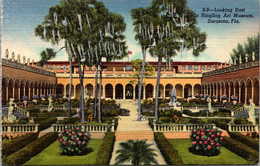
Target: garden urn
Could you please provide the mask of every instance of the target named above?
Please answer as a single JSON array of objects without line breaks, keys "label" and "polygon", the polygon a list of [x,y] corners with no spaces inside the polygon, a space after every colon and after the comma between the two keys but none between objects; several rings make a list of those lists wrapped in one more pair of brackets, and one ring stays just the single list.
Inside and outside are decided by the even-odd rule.
[{"label": "garden urn", "polygon": [[235,100],[233,100],[233,105],[236,105],[237,103],[237,101]]}]

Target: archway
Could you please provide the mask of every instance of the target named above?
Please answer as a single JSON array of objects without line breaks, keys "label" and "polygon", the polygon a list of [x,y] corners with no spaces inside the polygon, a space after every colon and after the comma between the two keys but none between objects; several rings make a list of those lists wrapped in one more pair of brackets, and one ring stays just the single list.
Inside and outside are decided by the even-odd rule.
[{"label": "archway", "polygon": [[220,83],[217,83],[217,90],[218,88],[217,95],[217,100],[220,101],[221,96],[220,95],[220,91],[221,91],[220,87],[221,87]]},{"label": "archway", "polygon": [[184,87],[184,98],[188,98],[188,96],[192,95],[192,86],[190,84],[186,84]]},{"label": "archway", "polygon": [[[199,84],[195,84],[194,87],[194,94],[196,95],[200,95],[201,93],[201,85]],[[193,95],[193,97],[194,97],[194,96]]]},{"label": "archway", "polygon": [[6,89],[7,85],[7,79],[6,78],[2,78],[2,91],[1,89],[2,93],[2,105],[8,104],[7,103]]},{"label": "archway", "polygon": [[234,95],[235,97],[234,88],[234,84],[232,80],[230,83],[230,89],[231,87],[230,92],[231,93],[230,96]]},{"label": "archway", "polygon": [[[66,94],[63,95],[63,96],[68,98],[69,96],[69,84],[67,84],[66,87]],[[75,97],[74,94],[74,86],[72,83],[71,88],[71,97]],[[63,91],[63,93],[64,93],[64,92]]]},{"label": "archway", "polygon": [[[138,99],[139,93],[138,95],[139,92],[138,87],[138,83],[135,87],[135,98]],[[143,85],[141,88],[141,99],[143,99]]]},{"label": "archway", "polygon": [[81,89],[80,84],[77,84],[76,87],[76,94],[75,98],[78,99],[80,99],[81,93]]},{"label": "archway", "polygon": [[[15,102],[20,101],[18,100],[19,96],[18,98],[19,93],[18,95],[19,83],[19,81],[17,80],[15,80],[15,84],[14,93],[14,97],[15,101],[14,99]],[[21,97],[20,100],[22,100]]]},{"label": "archway", "polygon": [[57,84],[56,93],[58,95],[66,96],[66,94],[64,94],[64,85],[62,84]]},{"label": "archway", "polygon": [[84,87],[87,88],[87,95],[89,95],[89,97],[94,97],[93,94],[94,94],[93,91],[93,85],[92,84],[88,84]]},{"label": "archway", "polygon": [[[159,90],[158,97],[159,97],[163,98],[164,94],[164,86],[161,84],[159,84]],[[155,88],[155,87],[154,86],[154,88]]]},{"label": "archway", "polygon": [[234,93],[237,98],[237,100],[238,102],[240,98],[239,89],[239,82],[237,81],[236,80],[234,84],[235,88],[235,92]]},{"label": "archway", "polygon": [[228,82],[225,82],[225,93],[228,99],[229,102],[230,96],[229,91],[229,87]]},{"label": "archway", "polygon": [[247,87],[247,101],[245,102],[249,103],[249,101],[252,97],[252,82],[249,78],[249,81],[248,79],[246,83]]},{"label": "archway", "polygon": [[259,106],[259,80],[258,79],[254,79],[254,85],[253,83],[254,87],[254,95],[253,93],[254,99],[253,100],[255,104]]},{"label": "archway", "polygon": [[183,91],[183,86],[179,84],[178,83],[175,87],[176,91],[176,96],[179,97],[183,98],[184,97],[182,93]]},{"label": "archway", "polygon": [[[25,96],[29,97],[29,90],[30,84],[29,86],[29,81],[26,81],[26,82],[25,86],[26,84],[25,91]],[[46,96],[48,96],[47,93]]]},{"label": "archway", "polygon": [[145,98],[148,99],[149,98],[153,98],[153,94],[154,88],[152,84],[149,84],[145,86]]},{"label": "archway", "polygon": [[112,100],[113,96],[113,86],[111,84],[107,84],[105,87],[105,98],[111,98]]},{"label": "archway", "polygon": [[116,99],[123,99],[123,85],[121,84],[117,84],[116,87],[115,91],[116,89]]},{"label": "archway", "polygon": [[133,99],[133,85],[131,84],[127,84],[125,88],[125,98],[128,99]]},{"label": "archway", "polygon": [[245,103],[245,85],[244,81],[241,81],[241,103]]},{"label": "archway", "polygon": [[13,91],[14,84],[14,80],[12,79],[11,78],[8,85],[8,101],[11,101],[9,99],[12,98],[14,98]]},{"label": "archway", "polygon": [[165,97],[170,97],[172,92],[173,86],[172,84],[167,84],[165,88]]},{"label": "archway", "polygon": [[34,83],[32,81],[30,84],[30,90],[31,88],[30,92],[29,96],[28,96],[30,100],[32,99],[33,95]]}]

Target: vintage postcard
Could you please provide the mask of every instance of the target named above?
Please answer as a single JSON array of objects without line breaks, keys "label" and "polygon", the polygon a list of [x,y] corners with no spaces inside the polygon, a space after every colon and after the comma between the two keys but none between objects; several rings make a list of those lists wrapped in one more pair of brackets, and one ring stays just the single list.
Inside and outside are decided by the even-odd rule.
[{"label": "vintage postcard", "polygon": [[73,0],[0,0],[1,108],[1,161],[2,165],[257,165],[259,161],[259,15],[259,0],[253,0]]}]

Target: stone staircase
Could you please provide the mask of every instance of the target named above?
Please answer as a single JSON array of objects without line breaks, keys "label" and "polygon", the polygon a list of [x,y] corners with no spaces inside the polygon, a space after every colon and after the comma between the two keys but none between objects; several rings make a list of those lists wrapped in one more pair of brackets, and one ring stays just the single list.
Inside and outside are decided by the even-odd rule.
[{"label": "stone staircase", "polygon": [[237,112],[239,112],[234,115],[231,117],[238,118],[239,117],[243,117],[248,118],[249,117],[248,112],[248,110],[246,108],[242,107],[237,110]]},{"label": "stone staircase", "polygon": [[130,139],[135,140],[146,140],[150,141],[154,140],[154,136],[153,131],[117,131],[115,134],[116,137],[116,141],[126,141]]}]

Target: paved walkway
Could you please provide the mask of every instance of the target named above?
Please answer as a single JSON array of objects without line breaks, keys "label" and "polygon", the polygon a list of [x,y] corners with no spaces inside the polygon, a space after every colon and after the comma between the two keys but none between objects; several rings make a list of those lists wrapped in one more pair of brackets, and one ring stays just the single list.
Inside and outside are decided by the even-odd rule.
[{"label": "paved walkway", "polygon": [[[115,165],[115,161],[116,157],[117,156],[116,151],[120,149],[120,142],[123,142],[129,139],[129,138],[123,141],[119,141],[118,138],[120,137],[120,133],[125,133],[129,132],[131,135],[131,140],[134,135],[137,139],[142,137],[142,133],[149,133],[149,131],[152,135],[147,136],[145,137],[152,138],[152,139],[148,139],[147,143],[152,144],[151,148],[155,149],[158,156],[156,158],[159,165],[166,165],[166,163],[157,146],[154,140],[153,141],[153,132],[148,123],[148,121],[137,121],[138,115],[137,108],[137,101],[118,101],[123,109],[128,109],[130,112],[130,116],[123,117],[119,117],[122,118],[119,120],[117,129],[116,134],[116,141],[114,146],[114,150],[112,154],[112,159],[111,157],[110,165]],[[120,165],[132,165],[131,162],[127,162],[123,164]],[[121,137],[123,139],[122,134]]]}]

